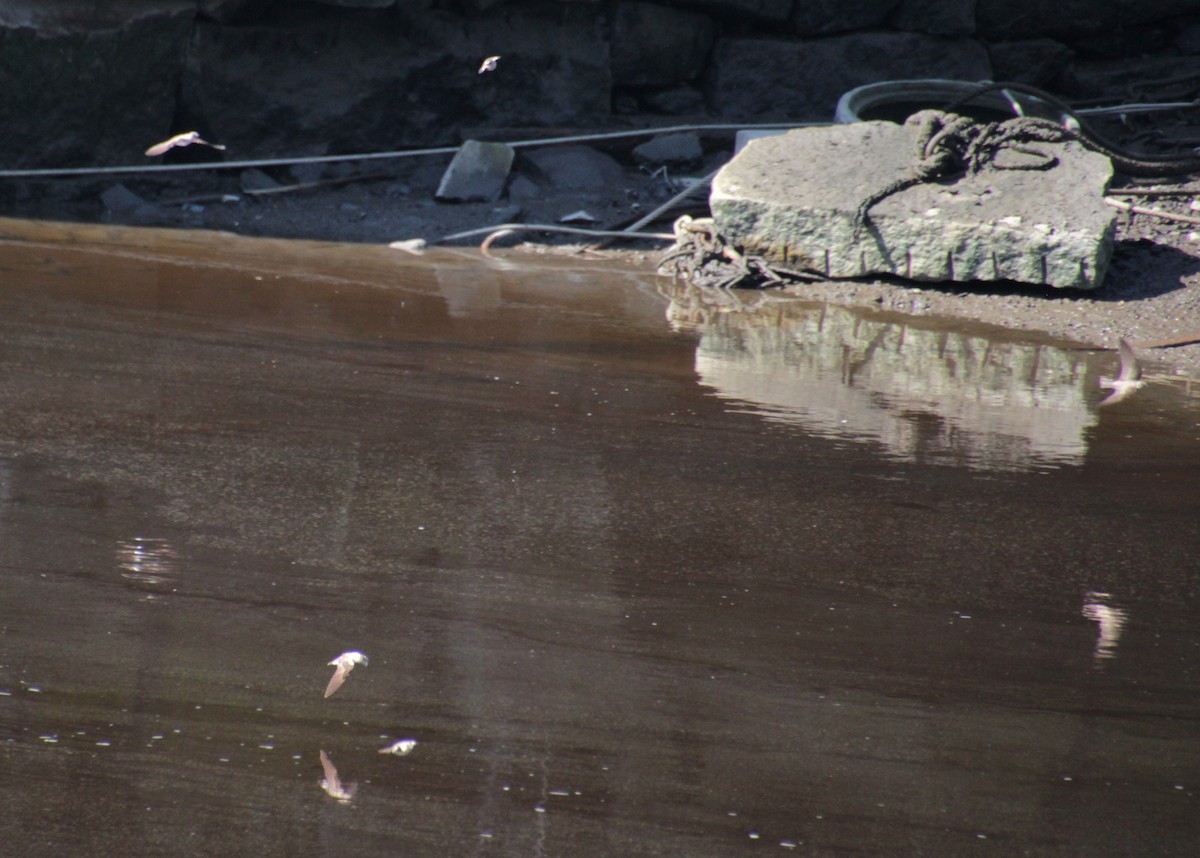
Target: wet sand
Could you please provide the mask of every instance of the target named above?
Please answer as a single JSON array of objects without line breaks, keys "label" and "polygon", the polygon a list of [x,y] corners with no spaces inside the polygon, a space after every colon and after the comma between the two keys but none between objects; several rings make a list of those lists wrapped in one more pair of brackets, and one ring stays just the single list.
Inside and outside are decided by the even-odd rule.
[{"label": "wet sand", "polygon": [[[561,259],[488,265],[453,250],[412,258],[360,247],[98,228],[36,234],[25,225],[22,241],[0,241],[0,530],[0,753],[6,772],[0,839],[21,854],[619,855],[876,854],[1187,855],[1199,833],[1196,722],[1200,709],[1198,548],[1200,403],[1188,381],[1164,373],[1130,401],[1099,411],[1096,378],[1112,360],[1042,339],[759,296],[710,296],[622,267]],[[330,700],[322,699],[331,657],[354,648],[371,656]],[[320,786],[322,750],[354,795],[341,801]],[[403,758],[376,752],[401,737],[418,741]]]}]

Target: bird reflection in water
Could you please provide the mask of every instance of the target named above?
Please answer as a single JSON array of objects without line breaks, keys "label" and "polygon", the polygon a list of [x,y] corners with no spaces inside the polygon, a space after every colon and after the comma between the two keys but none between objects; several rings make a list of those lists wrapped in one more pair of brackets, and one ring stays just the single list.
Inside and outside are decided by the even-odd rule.
[{"label": "bird reflection in water", "polygon": [[1117,643],[1127,619],[1126,611],[1107,603],[1112,599],[1111,594],[1104,592],[1090,591],[1085,594],[1085,599],[1082,609],[1082,615],[1087,619],[1094,621],[1098,624],[1098,633],[1092,657],[1098,666],[1115,657]]},{"label": "bird reflection in water", "polygon": [[340,802],[347,803],[351,801],[357,789],[357,783],[352,782],[343,784],[339,777],[337,770],[324,750],[320,750],[319,755],[324,774],[319,783],[323,790],[330,796]]},{"label": "bird reflection in water", "polygon": [[1099,382],[1100,387],[1112,391],[1098,406],[1103,407],[1110,406],[1122,401],[1144,386],[1146,382],[1142,379],[1142,369],[1129,342],[1121,338],[1118,345],[1119,363],[1119,371],[1116,378],[1100,377]]}]

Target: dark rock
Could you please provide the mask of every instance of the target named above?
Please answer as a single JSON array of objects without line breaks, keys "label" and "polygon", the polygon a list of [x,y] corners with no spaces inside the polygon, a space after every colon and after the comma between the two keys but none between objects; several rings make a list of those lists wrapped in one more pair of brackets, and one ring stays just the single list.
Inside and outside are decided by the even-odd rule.
[{"label": "dark rock", "polygon": [[710,10],[716,14],[738,19],[746,17],[773,20],[786,20],[793,9],[793,0],[689,0],[689,6]]},{"label": "dark rock", "polygon": [[239,176],[240,187],[243,192],[267,191],[277,189],[282,185],[262,170],[251,168],[242,171]]},{"label": "dark rock", "polygon": [[841,0],[797,0],[790,19],[792,30],[803,35],[821,35],[877,27],[883,23],[888,15],[901,0],[858,0],[852,3]]},{"label": "dark rock", "polygon": [[199,15],[223,23],[231,23],[251,18],[264,12],[270,4],[272,0],[200,0],[197,11]]},{"label": "dark rock", "polygon": [[555,146],[523,151],[522,158],[523,162],[535,176],[556,189],[577,189],[582,190],[608,187],[624,181],[624,169],[609,156],[589,147],[580,145]]},{"label": "dark rock", "polygon": [[312,0],[315,2],[332,6],[351,8],[372,8],[377,9],[390,7],[396,5],[396,0]]},{"label": "dark rock", "polygon": [[297,182],[306,184],[318,181],[323,177],[326,171],[325,165],[321,163],[311,162],[307,162],[289,166],[289,171],[293,177]]},{"label": "dark rock", "polygon": [[642,101],[647,109],[661,114],[674,115],[701,114],[705,110],[705,105],[702,93],[694,87],[687,85],[681,85],[675,87],[647,92],[642,95]]},{"label": "dark rock", "polygon": [[977,81],[992,77],[986,51],[977,41],[966,39],[955,40],[921,34],[876,32],[807,40],[784,40],[737,38],[718,41],[709,86],[709,106],[720,115],[739,122],[784,119],[799,121],[826,121],[832,119],[839,97],[850,89],[867,83],[891,79],[938,78]]},{"label": "dark rock", "polygon": [[619,2],[614,7],[611,23],[611,57],[613,81],[617,85],[662,87],[684,82],[697,77],[701,72],[713,40],[713,22],[705,15],[646,2]]},{"label": "dark rock", "polygon": [[637,97],[633,94],[629,92],[618,92],[613,94],[612,105],[612,114],[620,116],[637,115],[640,111],[640,105]]},{"label": "dark rock", "polygon": [[123,184],[117,184],[110,187],[100,194],[100,198],[106,210],[113,213],[128,213],[148,204],[147,201],[132,191]]},{"label": "dark rock", "polygon": [[1102,59],[1109,59],[1117,57],[1128,58],[1161,54],[1174,54],[1171,44],[1177,29],[1160,23],[1145,23],[1125,26],[1117,26],[1091,34],[1072,39],[1070,44],[1080,56]]},{"label": "dark rock", "polygon": [[1200,23],[1194,23],[1183,27],[1177,34],[1174,43],[1177,49],[1183,53],[1189,55],[1200,54]]},{"label": "dark rock", "polygon": [[[599,10],[589,3],[512,8],[470,22],[441,12],[407,16],[400,10],[360,10],[350,14],[308,6],[289,7],[272,26],[220,27],[209,22],[198,21],[185,72],[184,93],[189,112],[198,117],[241,158],[365,151],[452,144],[461,126],[557,126],[602,120],[608,114],[611,83],[606,45],[600,34]],[[480,58],[493,54],[498,44],[508,51],[498,71],[479,76]]]},{"label": "dark rock", "polygon": [[[1174,100],[1185,97],[1190,99],[1195,89],[1195,81],[1200,78],[1200,56],[1170,56],[1166,57],[1150,57],[1134,60],[1075,61],[1058,80],[1062,92],[1076,99],[1115,97],[1129,99],[1133,93],[1140,100]],[[1176,82],[1157,87],[1150,83],[1154,81]]]},{"label": "dark rock", "polygon": [[543,196],[542,189],[536,182],[524,175],[516,175],[510,183],[508,190],[508,197],[511,201],[518,202],[536,200]]},{"label": "dark rock", "polygon": [[495,201],[502,193],[515,157],[515,149],[504,143],[467,140],[460,148],[445,171],[435,195],[437,199],[445,201]]},{"label": "dark rock", "polygon": [[9,168],[142,164],[147,146],[170,135],[179,71],[196,5],[185,0],[124,0],[103,4],[71,0],[54,3],[5,3],[0,12],[0,160]]},{"label": "dark rock", "polygon": [[999,81],[1012,81],[1047,88],[1060,76],[1070,63],[1074,55],[1073,51],[1062,43],[1052,39],[1044,38],[1027,40],[995,43],[988,48],[995,79]]},{"label": "dark rock", "polygon": [[633,155],[640,164],[689,164],[697,162],[703,157],[703,152],[698,134],[694,132],[684,132],[658,136],[633,148]]},{"label": "dark rock", "polygon": [[976,25],[975,9],[976,4],[975,0],[904,0],[890,22],[897,29],[923,32],[935,35],[954,36],[972,35],[975,31]]},{"label": "dark rock", "polygon": [[1175,15],[1195,12],[1195,0],[975,0],[977,33],[982,37],[991,40],[1013,39],[1046,36],[1060,39],[1070,44],[1077,38],[1154,21]]}]

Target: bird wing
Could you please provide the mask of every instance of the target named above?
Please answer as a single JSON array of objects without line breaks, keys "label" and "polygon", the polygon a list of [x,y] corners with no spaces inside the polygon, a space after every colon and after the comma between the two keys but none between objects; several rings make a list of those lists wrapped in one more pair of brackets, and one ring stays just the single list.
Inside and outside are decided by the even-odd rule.
[{"label": "bird wing", "polygon": [[1131,346],[1125,339],[1120,339],[1118,348],[1120,363],[1118,379],[1122,381],[1137,381],[1141,376],[1141,368]]},{"label": "bird wing", "polygon": [[329,697],[333,694],[343,685],[352,666],[345,663],[338,663],[334,672],[327,685],[324,695],[325,699]]},{"label": "bird wing", "polygon": [[341,788],[337,770],[323,749],[318,752],[323,770],[327,790],[340,792]]},{"label": "bird wing", "polygon": [[1111,385],[1112,392],[1105,399],[1098,403],[1098,407],[1105,407],[1114,405],[1130,397],[1136,388],[1134,385],[1122,384],[1118,383]]},{"label": "bird wing", "polygon": [[158,156],[177,146],[185,146],[195,142],[200,141],[199,134],[194,131],[177,134],[166,140],[152,146],[146,150],[145,155],[150,156]]}]

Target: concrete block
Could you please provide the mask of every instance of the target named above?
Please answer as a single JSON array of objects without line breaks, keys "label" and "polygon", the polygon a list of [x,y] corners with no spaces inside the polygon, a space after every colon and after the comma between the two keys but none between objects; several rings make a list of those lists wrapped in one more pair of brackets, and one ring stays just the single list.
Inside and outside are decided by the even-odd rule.
[{"label": "concrete block", "polygon": [[752,140],[758,139],[763,137],[781,135],[787,133],[788,129],[783,128],[779,129],[741,129],[736,132],[735,137],[734,154],[738,153]]},{"label": "concrete block", "polygon": [[[1038,151],[1058,159],[1053,169],[985,169],[976,174],[911,186],[881,200],[870,209],[868,224],[856,231],[858,206],[873,194],[911,173],[917,161],[918,126],[913,120],[904,125],[882,122],[802,128],[749,142],[714,178],[710,201],[716,228],[737,246],[791,267],[803,267],[836,278],[886,273],[923,281],[1011,280],[1057,287],[1095,288],[1103,281],[1111,255],[1117,215],[1102,200],[1113,171],[1109,160],[1075,142],[1030,144]],[[1031,156],[1006,150],[998,156],[1010,167]]]},{"label": "concrete block", "polygon": [[502,193],[515,157],[515,151],[509,144],[468,140],[463,143],[445,171],[435,195],[437,199],[451,201],[495,201]]}]

